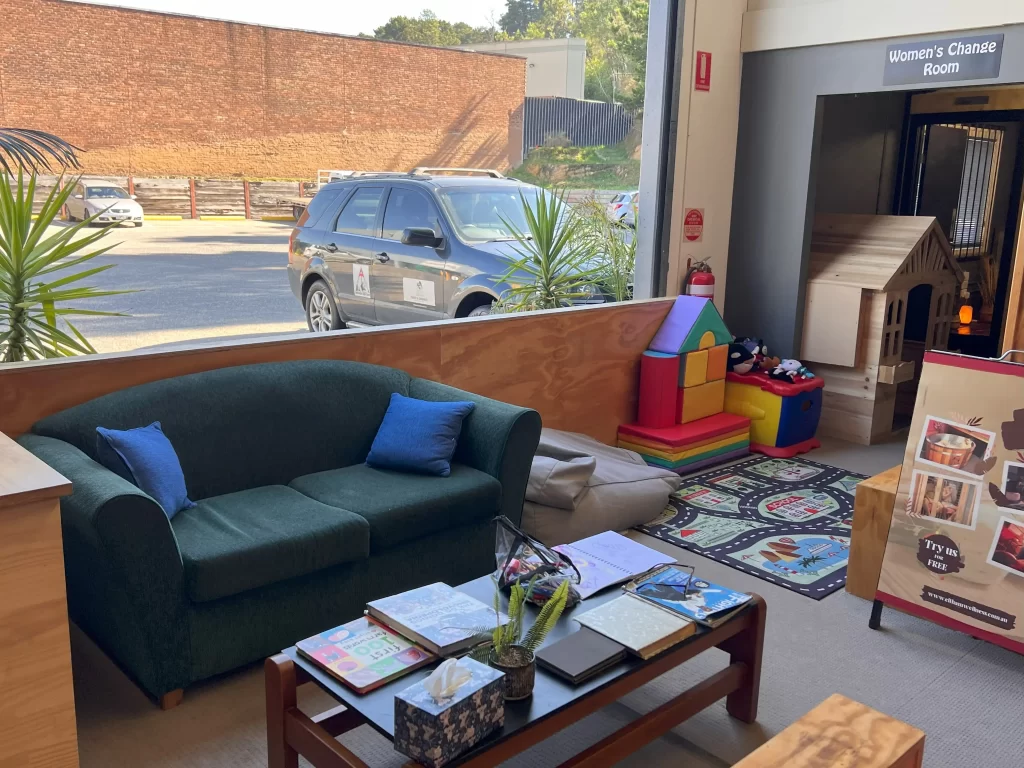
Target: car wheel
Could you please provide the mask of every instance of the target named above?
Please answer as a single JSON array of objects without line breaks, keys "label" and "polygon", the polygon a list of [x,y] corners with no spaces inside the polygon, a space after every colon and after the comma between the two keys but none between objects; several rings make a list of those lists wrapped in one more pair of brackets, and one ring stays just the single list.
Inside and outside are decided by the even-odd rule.
[{"label": "car wheel", "polygon": [[141,227],[143,226],[143,222],[134,222],[134,224],[136,228]]},{"label": "car wheel", "polygon": [[74,222],[77,220],[76,219],[72,213],[68,209],[66,219],[69,222]]},{"label": "car wheel", "polygon": [[311,286],[306,299],[306,312],[307,324],[311,332],[320,333],[339,329],[343,327],[339,312],[327,284],[323,280],[318,280]]},{"label": "car wheel", "polygon": [[493,306],[493,300],[492,302],[476,307],[469,312],[467,316],[470,317],[476,317],[489,315]]}]

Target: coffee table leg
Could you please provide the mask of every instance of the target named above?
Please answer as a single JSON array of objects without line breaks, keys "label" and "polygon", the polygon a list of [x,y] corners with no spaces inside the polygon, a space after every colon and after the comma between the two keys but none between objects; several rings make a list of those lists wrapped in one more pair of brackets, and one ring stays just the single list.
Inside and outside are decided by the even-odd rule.
[{"label": "coffee table leg", "polygon": [[280,654],[265,660],[266,715],[268,751],[268,768],[298,768],[298,753],[287,744],[285,734],[285,713],[290,709],[297,708],[297,694],[296,673],[294,663],[286,655]]},{"label": "coffee table leg", "polygon": [[766,604],[761,596],[754,594],[752,602],[753,621],[749,627],[718,646],[730,654],[731,663],[743,663],[748,668],[744,684],[738,689],[727,697],[727,710],[730,715],[744,722],[751,723],[756,720],[759,692],[762,657],[766,616]]}]

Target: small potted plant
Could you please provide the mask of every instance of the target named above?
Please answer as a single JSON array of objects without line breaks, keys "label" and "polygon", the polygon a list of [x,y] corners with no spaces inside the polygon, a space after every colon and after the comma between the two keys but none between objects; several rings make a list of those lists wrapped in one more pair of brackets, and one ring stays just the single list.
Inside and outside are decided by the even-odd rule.
[{"label": "small potted plant", "polygon": [[[560,617],[567,603],[569,580],[564,580],[541,609],[534,623],[523,638],[523,625],[528,598],[533,588],[533,581],[525,589],[520,583],[512,584],[507,614],[509,622],[495,627],[491,637],[492,641],[487,659],[489,665],[505,674],[504,699],[509,700],[525,699],[531,695],[534,687],[536,662],[535,653]],[[495,611],[500,614],[500,590],[495,591]]]}]

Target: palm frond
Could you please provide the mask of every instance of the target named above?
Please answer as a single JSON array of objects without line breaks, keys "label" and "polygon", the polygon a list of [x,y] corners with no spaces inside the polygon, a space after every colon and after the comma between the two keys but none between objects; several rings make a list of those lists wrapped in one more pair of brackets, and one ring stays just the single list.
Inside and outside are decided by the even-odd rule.
[{"label": "palm frond", "polygon": [[55,163],[62,168],[81,168],[77,155],[81,149],[50,133],[29,129],[0,127],[0,166],[6,174],[13,174],[13,168],[22,168],[34,173],[44,170],[52,170],[51,163]]}]

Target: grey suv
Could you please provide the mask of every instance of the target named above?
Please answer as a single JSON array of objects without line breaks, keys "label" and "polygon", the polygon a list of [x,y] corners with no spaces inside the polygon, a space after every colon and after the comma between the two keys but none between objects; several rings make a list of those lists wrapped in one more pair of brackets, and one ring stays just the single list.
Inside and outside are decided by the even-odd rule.
[{"label": "grey suv", "polygon": [[[530,202],[536,199],[538,188],[504,177],[493,171],[477,175],[447,175],[418,169],[406,175],[372,174],[324,185],[300,217],[290,239],[288,269],[290,286],[304,308],[310,331],[321,332],[349,326],[384,325],[486,314],[505,286],[498,283],[517,256],[511,245],[515,239],[505,222],[512,222],[521,231],[527,230],[520,194]],[[604,299],[597,293],[592,302],[599,303]]]}]

